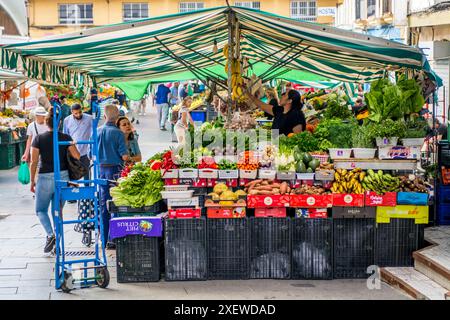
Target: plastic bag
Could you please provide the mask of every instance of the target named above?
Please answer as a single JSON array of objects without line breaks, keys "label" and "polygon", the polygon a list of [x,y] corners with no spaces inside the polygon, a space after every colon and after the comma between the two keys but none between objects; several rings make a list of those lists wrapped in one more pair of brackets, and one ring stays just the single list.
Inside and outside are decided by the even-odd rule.
[{"label": "plastic bag", "polygon": [[28,166],[29,165],[25,162],[21,162],[21,164],[18,173],[18,180],[20,183],[25,185],[30,183],[30,172]]}]

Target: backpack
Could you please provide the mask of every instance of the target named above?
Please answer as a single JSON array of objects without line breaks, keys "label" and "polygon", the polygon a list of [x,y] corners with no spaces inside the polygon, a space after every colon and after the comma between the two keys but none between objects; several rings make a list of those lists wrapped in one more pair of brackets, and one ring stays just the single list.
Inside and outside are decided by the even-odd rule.
[{"label": "backpack", "polygon": [[89,172],[88,170],[83,164],[80,160],[76,159],[71,156],[69,151],[67,151],[67,159],[69,175],[70,180],[79,180],[85,176]]}]

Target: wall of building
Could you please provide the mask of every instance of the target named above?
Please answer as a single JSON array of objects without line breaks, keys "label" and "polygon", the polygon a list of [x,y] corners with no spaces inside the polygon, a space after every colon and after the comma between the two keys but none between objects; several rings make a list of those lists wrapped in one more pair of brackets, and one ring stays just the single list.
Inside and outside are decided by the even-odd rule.
[{"label": "wall of building", "polygon": [[[59,1],[51,0],[29,0],[30,34],[32,38],[37,38],[76,31],[85,28],[86,26],[63,26],[59,25],[58,9],[58,3],[93,3],[93,24],[88,26],[90,27],[122,22],[123,3],[148,3],[149,7],[149,16],[152,17],[163,15],[171,14],[179,12],[179,2],[185,1],[163,0],[63,0]],[[288,17],[291,15],[290,6],[291,0],[259,0],[261,10]],[[208,8],[227,5],[225,0],[202,0],[205,8]],[[317,4],[318,8],[336,8],[337,0],[317,0]],[[330,24],[334,24],[334,15],[318,16],[316,22]],[[234,5],[235,1],[230,0],[230,4]],[[186,2],[197,2],[195,0]]]}]

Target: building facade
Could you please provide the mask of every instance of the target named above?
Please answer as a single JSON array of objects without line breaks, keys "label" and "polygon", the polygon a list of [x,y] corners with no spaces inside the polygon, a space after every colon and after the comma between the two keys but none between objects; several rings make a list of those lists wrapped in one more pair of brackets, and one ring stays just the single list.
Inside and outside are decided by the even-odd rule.
[{"label": "building facade", "polygon": [[[138,19],[197,10],[226,5],[226,0],[195,0],[191,1],[177,0],[64,0],[57,1],[53,0],[28,0],[29,32],[33,39],[75,31],[86,28],[111,24]],[[328,24],[334,24],[337,3],[342,1],[330,0],[271,0],[249,1],[239,1],[229,0],[230,5],[242,6],[265,11],[284,16]]]},{"label": "building facade", "polygon": [[24,1],[18,0],[16,1],[0,0],[0,45],[22,42],[27,41],[28,30],[26,9]]},{"label": "building facade", "polygon": [[406,43],[407,39],[407,16],[408,0],[344,0],[338,3],[335,24],[337,27],[364,33],[384,38],[390,40]]},{"label": "building facade", "polygon": [[409,11],[407,16],[410,35],[409,41],[411,45],[419,46],[426,53],[432,69],[443,79],[444,87],[439,90],[438,98],[439,102],[438,106],[437,115],[445,119],[449,119],[450,83],[450,1],[431,0],[427,1],[415,0],[409,0]]}]

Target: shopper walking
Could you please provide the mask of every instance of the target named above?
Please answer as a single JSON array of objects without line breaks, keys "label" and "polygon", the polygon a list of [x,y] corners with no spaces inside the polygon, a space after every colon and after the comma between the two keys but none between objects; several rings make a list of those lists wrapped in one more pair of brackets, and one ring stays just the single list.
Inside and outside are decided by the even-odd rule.
[{"label": "shopper walking", "polygon": [[48,114],[45,108],[39,105],[34,111],[35,117],[35,121],[29,124],[27,131],[27,138],[26,147],[23,155],[22,156],[22,161],[30,162],[31,151],[31,147],[34,140],[38,135],[44,133],[48,131],[48,127],[45,122],[45,118]]},{"label": "shopper walking", "polygon": [[[44,228],[47,235],[47,238],[43,252],[47,253],[53,250],[55,243],[55,237],[48,211],[51,202],[53,209],[55,205],[63,206],[63,203],[57,204],[53,203],[53,197],[55,188],[54,179],[53,137],[53,113],[51,107],[45,119],[45,123],[48,127],[48,131],[42,134],[37,135],[32,143],[31,154],[31,168],[30,172],[31,186],[31,192],[35,193],[35,210],[41,224]],[[77,149],[73,144],[69,146],[59,146],[60,174],[62,180],[69,180],[69,176],[67,158],[68,151],[72,157],[76,159],[80,159],[80,155]],[[72,141],[72,138],[68,135],[58,132],[58,139],[61,141]],[[36,174],[38,170],[38,162],[40,163],[37,182],[36,181]]]},{"label": "shopper walking", "polygon": [[160,84],[156,92],[155,99],[154,97],[157,110],[158,118],[158,123],[160,127],[160,130],[166,131],[165,124],[166,126],[166,122],[168,119],[169,104],[169,99],[170,89],[163,84]]},{"label": "shopper walking", "polygon": [[134,130],[130,121],[127,117],[122,117],[122,116],[118,118],[116,123],[117,127],[122,131],[125,137],[125,141],[127,146],[129,156],[132,162],[141,162],[142,160],[141,152],[138,143],[138,135],[135,130]]},{"label": "shopper walking", "polygon": [[[105,106],[104,114],[105,118],[105,124],[98,129],[98,144],[99,150],[98,154],[100,167],[99,172],[100,179],[115,180],[118,178],[124,162],[130,160],[125,140],[124,134],[117,128],[116,123],[119,117],[119,111],[116,105],[111,104]],[[100,188],[100,198],[101,220],[103,228],[103,234],[102,243],[109,248],[115,247],[112,243],[108,244],[109,232],[109,221],[111,217],[107,209],[106,202],[111,199],[109,191],[109,185],[102,185]]]},{"label": "shopper walking", "polygon": [[194,122],[190,114],[190,113],[189,109],[192,103],[192,98],[190,97],[186,97],[183,101],[180,109],[178,112],[178,119],[175,125],[174,130],[176,134],[179,146],[183,145],[185,143],[186,137],[186,133],[188,130],[189,123],[193,126],[194,126]]},{"label": "shopper walking", "polygon": [[67,104],[67,100],[65,96],[61,96],[59,100],[59,104],[61,105],[61,115],[60,126],[59,130],[63,132],[64,132],[64,122],[65,118],[69,116],[71,113],[71,107]]},{"label": "shopper walking", "polygon": [[[92,135],[93,125],[93,116],[82,112],[82,108],[80,104],[73,104],[71,107],[71,115],[67,116],[64,120],[64,128],[63,132],[69,136],[76,141],[89,141]],[[79,144],[76,146],[80,154],[80,160],[84,166],[88,169],[88,174],[84,178],[85,180],[89,180],[89,173],[90,161],[89,154],[90,148],[88,144]]]}]

